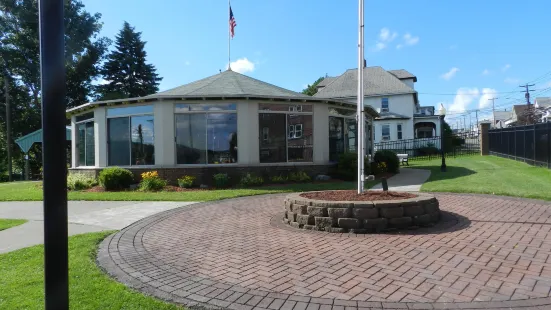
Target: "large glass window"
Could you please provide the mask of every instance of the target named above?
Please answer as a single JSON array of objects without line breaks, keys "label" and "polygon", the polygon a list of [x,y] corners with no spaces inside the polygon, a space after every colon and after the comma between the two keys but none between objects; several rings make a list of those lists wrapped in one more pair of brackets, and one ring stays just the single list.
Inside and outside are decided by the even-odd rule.
[{"label": "large glass window", "polygon": [[346,118],[334,116],[329,116],[329,143],[330,161],[337,161],[339,154],[346,152],[356,152],[356,120],[353,118]]},{"label": "large glass window", "polygon": [[390,125],[388,124],[384,124],[382,125],[381,134],[381,139],[382,141],[386,141],[390,140]]},{"label": "large glass window", "polygon": [[175,118],[176,132],[176,150],[177,164],[208,164],[237,163],[237,116],[235,112],[236,108],[236,104],[177,104],[175,108],[176,114]]},{"label": "large glass window", "polygon": [[289,162],[313,162],[313,126],[312,105],[274,104],[260,104],[259,122],[260,140],[259,144],[260,150],[260,163],[266,163]]},{"label": "large glass window", "polygon": [[[140,113],[148,113],[152,112],[152,106],[141,106],[137,107],[121,108],[110,109],[107,111],[108,119],[108,165],[113,166],[148,165],[153,165],[155,162],[154,153],[154,117],[151,115],[140,115]],[[130,116],[120,116],[125,114],[137,114]]]},{"label": "large glass window", "polygon": [[389,99],[387,98],[382,98],[381,101],[381,112],[388,112],[389,110]]},{"label": "large glass window", "polygon": [[78,158],[78,162],[77,166],[95,166],[95,146],[94,123],[92,119],[92,121],[88,121],[77,124],[78,139],[77,142]]}]

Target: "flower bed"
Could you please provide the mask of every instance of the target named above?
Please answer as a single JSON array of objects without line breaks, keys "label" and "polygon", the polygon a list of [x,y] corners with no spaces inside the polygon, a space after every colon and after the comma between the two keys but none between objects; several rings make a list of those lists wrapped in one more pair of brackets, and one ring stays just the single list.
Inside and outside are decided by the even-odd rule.
[{"label": "flower bed", "polygon": [[[367,192],[366,196],[359,195],[353,191],[317,191],[319,192],[294,193],[287,196],[284,201],[285,211],[284,222],[296,228],[332,232],[370,233],[401,229],[406,229],[434,225],[440,218],[440,212],[438,200],[432,195],[424,193],[386,192],[381,191],[377,193]],[[379,199],[365,200],[355,200],[337,201],[336,198],[353,197],[357,198],[374,197]],[[404,197],[395,197],[400,194]],[[334,199],[325,199],[324,197],[332,198]]]}]

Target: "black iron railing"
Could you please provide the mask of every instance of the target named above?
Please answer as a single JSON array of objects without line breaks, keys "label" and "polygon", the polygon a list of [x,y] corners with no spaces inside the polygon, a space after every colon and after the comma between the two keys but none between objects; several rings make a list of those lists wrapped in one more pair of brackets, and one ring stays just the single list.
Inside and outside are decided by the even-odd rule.
[{"label": "black iron railing", "polygon": [[551,123],[540,123],[538,124],[489,130],[489,148],[490,154],[520,161],[525,162],[531,165],[547,167],[551,169]]},{"label": "black iron railing", "polygon": [[[375,151],[382,150],[391,150],[398,154],[408,154],[408,158],[412,160],[421,159],[441,158],[441,149],[442,139],[439,135],[435,137],[399,140],[385,142],[375,143],[374,148]],[[478,132],[475,131],[471,132],[455,133],[444,136],[444,149],[446,157],[448,156],[453,157],[467,155],[477,154],[480,152],[480,148]]]}]

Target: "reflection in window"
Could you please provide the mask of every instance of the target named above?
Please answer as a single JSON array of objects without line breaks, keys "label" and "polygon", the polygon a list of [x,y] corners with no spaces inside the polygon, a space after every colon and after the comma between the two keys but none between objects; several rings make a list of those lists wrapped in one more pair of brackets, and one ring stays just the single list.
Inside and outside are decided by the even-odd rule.
[{"label": "reflection in window", "polygon": [[288,112],[312,112],[312,105],[310,104],[296,105],[282,104],[263,103],[259,104],[259,110],[262,111]]},{"label": "reflection in window", "polygon": [[176,150],[177,164],[206,164],[237,163],[237,115],[234,113],[190,113],[188,114],[178,114],[175,116],[176,130]]},{"label": "reflection in window", "polygon": [[135,106],[127,107],[115,108],[111,108],[107,109],[107,116],[110,117],[127,115],[148,114],[152,114],[153,112],[153,106],[151,105],[147,105],[143,106]]},{"label": "reflection in window", "polygon": [[108,165],[113,166],[144,165],[153,165],[155,161],[154,158],[154,118],[150,115],[142,115],[144,116],[121,117],[108,119]]},{"label": "reflection in window", "polygon": [[260,162],[263,163],[287,162],[286,137],[286,114],[264,113],[259,113],[259,128],[262,128],[263,132],[269,133],[269,137],[267,134],[267,139],[263,139],[260,143]]},{"label": "reflection in window", "polygon": [[287,123],[294,127],[293,137],[288,140],[288,162],[309,162],[313,161],[313,128],[312,115],[293,115],[289,114],[287,117]]},{"label": "reflection in window", "polygon": [[95,147],[94,122],[92,121],[88,122],[77,124],[78,138],[77,142],[78,158],[78,166],[95,166]]},{"label": "reflection in window", "polygon": [[183,113],[197,111],[236,111],[236,104],[176,104],[175,109],[175,113]]},{"label": "reflection in window", "polygon": [[329,143],[330,161],[337,161],[339,154],[346,152],[356,152],[356,120],[354,119],[331,116],[329,118]]},{"label": "reflection in window", "polygon": [[381,140],[386,141],[390,140],[390,125],[388,124],[383,124],[382,127]]}]

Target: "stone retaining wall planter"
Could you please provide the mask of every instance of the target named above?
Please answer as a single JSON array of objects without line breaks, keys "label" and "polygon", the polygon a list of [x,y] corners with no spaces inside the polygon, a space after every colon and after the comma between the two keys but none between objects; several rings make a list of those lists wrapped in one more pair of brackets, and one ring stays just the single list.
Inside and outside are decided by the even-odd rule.
[{"label": "stone retaining wall planter", "polygon": [[332,232],[375,233],[400,229],[408,229],[434,225],[440,218],[439,202],[433,195],[425,193],[416,193],[418,197],[398,200],[356,201],[334,201],[318,200],[302,197],[300,192],[287,195],[284,201],[285,211],[284,222],[296,228]]}]

